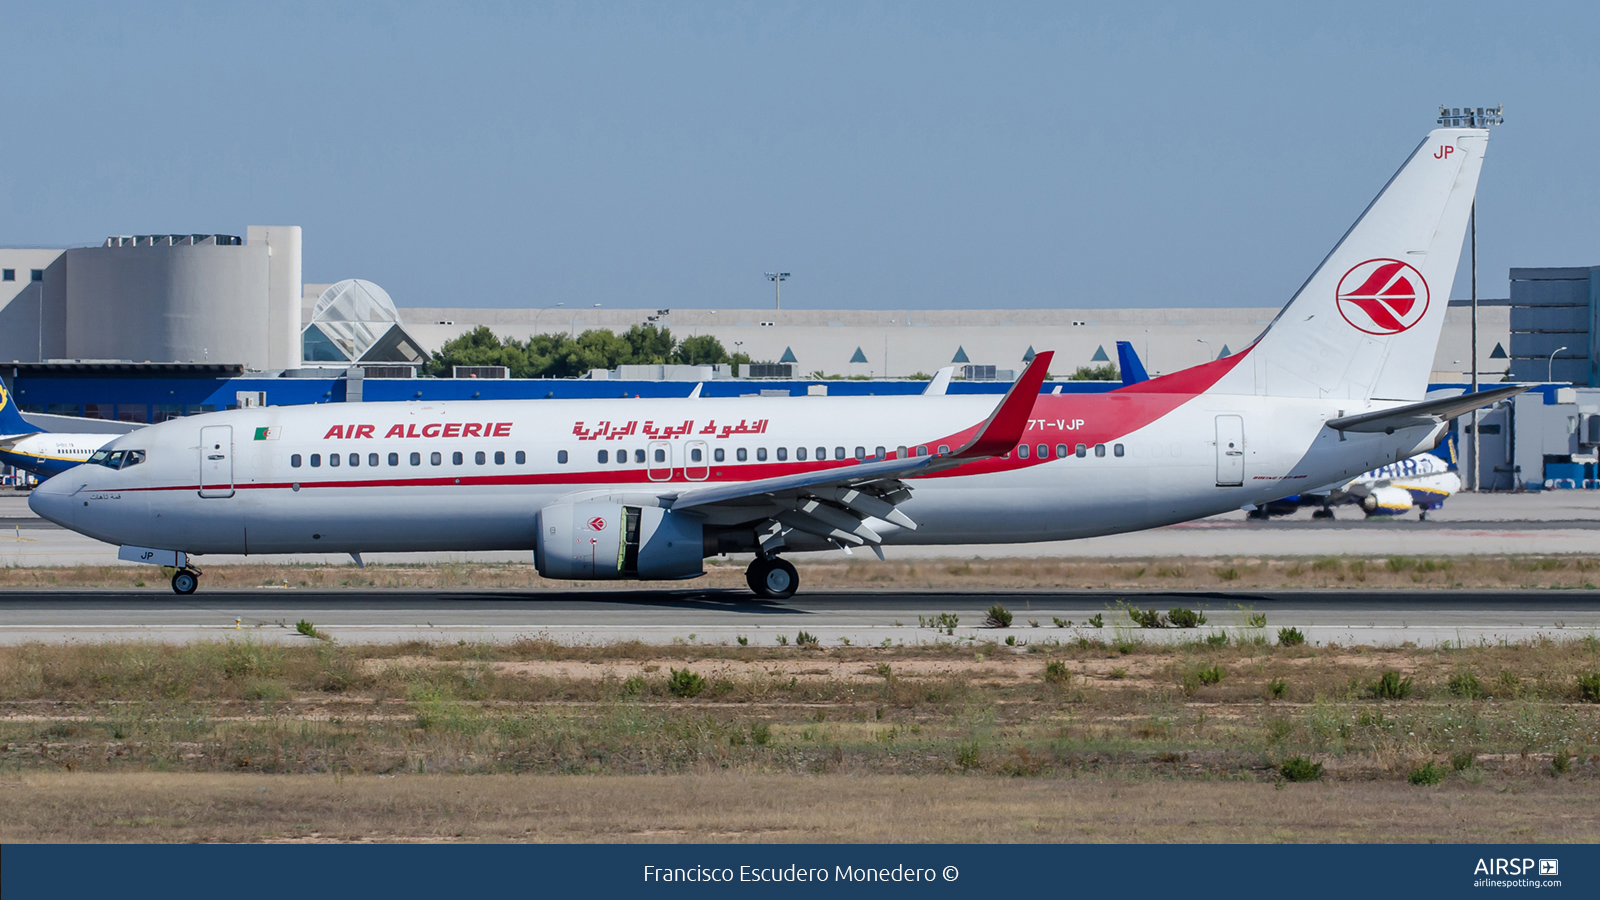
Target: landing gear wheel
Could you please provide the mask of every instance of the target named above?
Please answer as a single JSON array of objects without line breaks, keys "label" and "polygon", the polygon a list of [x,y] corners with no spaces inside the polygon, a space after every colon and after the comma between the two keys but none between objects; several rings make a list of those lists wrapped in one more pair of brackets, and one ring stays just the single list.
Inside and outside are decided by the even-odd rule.
[{"label": "landing gear wheel", "polygon": [[793,596],[799,585],[798,572],[789,562],[777,557],[759,558],[752,562],[746,573],[747,583],[753,592],[762,598],[782,600]]},{"label": "landing gear wheel", "polygon": [[197,589],[199,576],[197,572],[187,569],[182,569],[174,574],[171,584],[175,593],[182,595],[193,594]]},{"label": "landing gear wheel", "polygon": [[1327,508],[1321,508],[1313,511],[1312,517],[1315,519],[1334,519],[1334,514],[1332,510]]}]

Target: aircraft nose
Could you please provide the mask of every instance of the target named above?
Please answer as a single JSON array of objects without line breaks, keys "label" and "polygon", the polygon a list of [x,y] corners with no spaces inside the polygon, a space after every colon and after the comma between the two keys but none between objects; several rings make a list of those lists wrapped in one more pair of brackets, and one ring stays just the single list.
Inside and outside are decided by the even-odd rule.
[{"label": "aircraft nose", "polygon": [[29,508],[36,514],[45,519],[71,529],[74,524],[74,499],[72,495],[77,485],[68,482],[67,473],[49,479],[34,489],[29,498]]}]

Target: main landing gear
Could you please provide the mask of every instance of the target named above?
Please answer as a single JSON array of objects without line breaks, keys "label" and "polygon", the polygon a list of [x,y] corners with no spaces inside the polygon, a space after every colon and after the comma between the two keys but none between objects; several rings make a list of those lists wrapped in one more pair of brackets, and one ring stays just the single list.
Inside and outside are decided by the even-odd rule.
[{"label": "main landing gear", "polygon": [[788,599],[796,592],[799,582],[798,574],[794,566],[779,557],[756,557],[747,569],[746,576],[747,583],[753,592],[762,598],[779,600]]},{"label": "main landing gear", "polygon": [[193,594],[198,587],[200,572],[192,568],[186,567],[178,570],[174,575],[171,582],[174,592],[181,595]]}]

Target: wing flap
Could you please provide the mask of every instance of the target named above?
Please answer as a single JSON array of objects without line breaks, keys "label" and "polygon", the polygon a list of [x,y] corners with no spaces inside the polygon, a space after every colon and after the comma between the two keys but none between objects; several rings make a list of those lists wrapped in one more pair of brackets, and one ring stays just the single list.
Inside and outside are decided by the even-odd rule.
[{"label": "wing flap", "polygon": [[1526,391],[1528,386],[1514,386],[1411,404],[1395,408],[1329,419],[1325,426],[1338,431],[1362,433],[1389,433],[1402,428],[1438,425],[1464,414]]}]

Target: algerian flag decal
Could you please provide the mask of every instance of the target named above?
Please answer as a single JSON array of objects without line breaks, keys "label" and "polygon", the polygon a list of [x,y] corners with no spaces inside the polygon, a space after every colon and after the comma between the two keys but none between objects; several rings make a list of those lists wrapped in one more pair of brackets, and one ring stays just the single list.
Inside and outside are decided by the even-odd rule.
[{"label": "algerian flag decal", "polygon": [[254,436],[254,441],[261,441],[278,440],[281,435],[281,426],[272,426],[270,427],[259,427],[255,429]]}]

